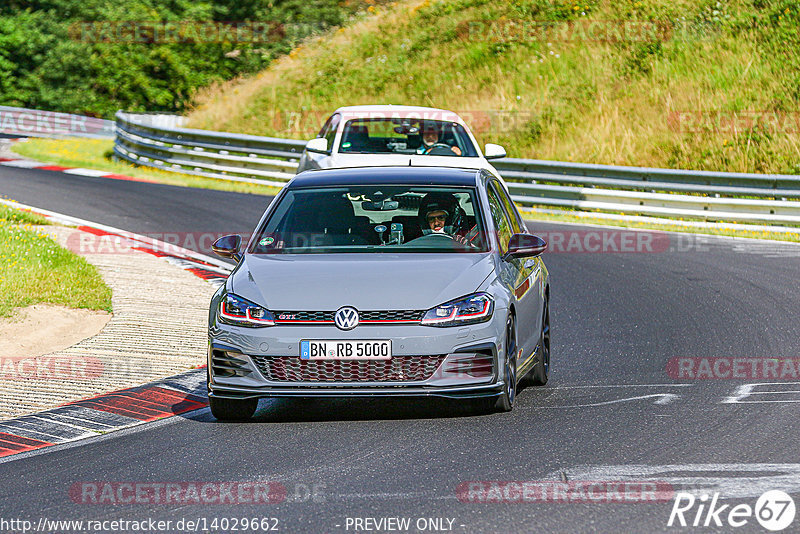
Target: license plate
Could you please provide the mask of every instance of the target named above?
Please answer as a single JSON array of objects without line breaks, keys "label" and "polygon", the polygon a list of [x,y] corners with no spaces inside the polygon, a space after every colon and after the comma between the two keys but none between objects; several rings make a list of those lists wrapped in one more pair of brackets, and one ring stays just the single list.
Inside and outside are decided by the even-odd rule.
[{"label": "license plate", "polygon": [[300,358],[306,360],[391,360],[391,340],[302,340],[300,344]]}]

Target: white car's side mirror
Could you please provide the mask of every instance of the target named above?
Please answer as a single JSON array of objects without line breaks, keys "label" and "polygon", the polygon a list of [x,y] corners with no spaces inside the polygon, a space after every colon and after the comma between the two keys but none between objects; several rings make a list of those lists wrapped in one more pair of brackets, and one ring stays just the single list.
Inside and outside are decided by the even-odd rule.
[{"label": "white car's side mirror", "polygon": [[496,159],[506,157],[507,154],[505,149],[500,145],[488,143],[485,145],[484,156],[487,159]]},{"label": "white car's side mirror", "polygon": [[325,154],[330,154],[330,150],[328,149],[327,142],[326,138],[314,138],[309,141],[306,145],[305,149],[310,152],[320,153]]}]

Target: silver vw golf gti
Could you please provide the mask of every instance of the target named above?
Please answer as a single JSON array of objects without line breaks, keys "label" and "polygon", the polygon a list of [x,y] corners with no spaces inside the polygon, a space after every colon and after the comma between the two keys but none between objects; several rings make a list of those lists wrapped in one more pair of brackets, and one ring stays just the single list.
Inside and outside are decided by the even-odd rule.
[{"label": "silver vw golf gti", "polygon": [[525,233],[522,219],[503,185],[487,170],[422,167],[375,167],[306,171],[293,178],[268,207],[246,246],[239,235],[221,237],[213,246],[217,254],[237,260],[237,267],[211,300],[209,321],[208,388],[212,414],[219,420],[246,419],[254,414],[260,397],[349,397],[370,396],[463,398],[503,412],[512,409],[519,384],[543,385],[547,382],[550,359],[549,292],[548,272],[540,256],[547,246],[541,238]]}]

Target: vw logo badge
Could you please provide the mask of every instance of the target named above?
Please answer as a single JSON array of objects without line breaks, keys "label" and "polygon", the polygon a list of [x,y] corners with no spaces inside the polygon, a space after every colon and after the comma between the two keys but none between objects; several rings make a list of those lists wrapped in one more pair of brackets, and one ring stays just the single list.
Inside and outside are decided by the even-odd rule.
[{"label": "vw logo badge", "polygon": [[350,330],[356,327],[359,322],[359,316],[357,311],[355,308],[347,306],[341,308],[335,313],[334,320],[337,327],[342,330]]}]

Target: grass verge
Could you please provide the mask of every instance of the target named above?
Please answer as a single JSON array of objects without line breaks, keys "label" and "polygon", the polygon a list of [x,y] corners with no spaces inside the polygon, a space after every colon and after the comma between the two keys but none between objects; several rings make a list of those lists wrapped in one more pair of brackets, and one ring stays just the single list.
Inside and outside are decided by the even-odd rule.
[{"label": "grass verge", "polygon": [[568,213],[560,214],[554,214],[531,211],[521,208],[520,210],[525,220],[550,222],[556,223],[561,222],[630,228],[711,235],[794,242],[800,242],[800,227],[796,233],[790,233],[746,230],[730,227],[719,228],[687,226],[678,224],[667,224],[654,222],[618,220],[587,216],[579,216]]},{"label": "grass verge", "polygon": [[0,205],[0,317],[11,316],[15,308],[24,307],[43,302],[75,308],[111,311],[111,289],[105,284],[96,268],[81,257],[61,247],[52,239],[32,226],[47,223],[42,217]]},{"label": "grass verge", "polygon": [[166,171],[134,165],[112,159],[114,141],[93,139],[28,139],[28,141],[12,144],[12,150],[21,156],[50,164],[72,167],[95,169],[152,181],[163,184],[255,194],[274,195],[278,192],[278,188],[264,185],[222,180]]}]

